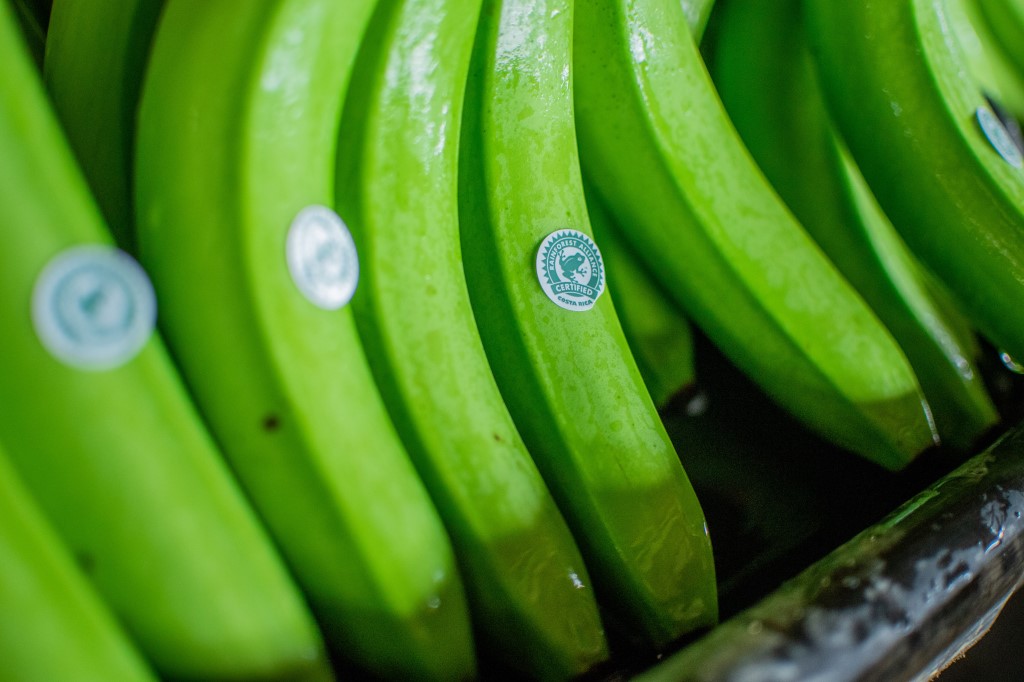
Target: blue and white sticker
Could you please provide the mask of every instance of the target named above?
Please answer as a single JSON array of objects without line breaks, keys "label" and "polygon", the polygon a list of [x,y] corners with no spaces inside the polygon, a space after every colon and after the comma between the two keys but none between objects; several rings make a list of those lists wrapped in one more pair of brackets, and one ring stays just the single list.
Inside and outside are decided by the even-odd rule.
[{"label": "blue and white sticker", "polygon": [[32,319],[37,334],[43,346],[55,357],[69,366],[90,370],[107,370],[123,365],[136,356],[152,335],[156,322],[157,304],[152,284],[141,266],[129,255],[115,248],[101,245],[83,245],[67,249],[50,260],[37,278],[32,297]]},{"label": "blue and white sticker", "polygon": [[991,145],[1008,164],[1018,169],[1024,168],[1024,155],[998,116],[987,106],[981,106],[977,109],[976,117],[981,130]]},{"label": "blue and white sticker", "polygon": [[292,222],[287,236],[286,255],[289,271],[296,286],[311,303],[325,310],[337,310],[348,304],[356,290],[359,277],[359,264],[356,246],[349,230],[337,213],[325,206],[314,205],[302,209]]},{"label": "blue and white sticker", "polygon": [[571,229],[563,229],[551,233],[543,240],[537,253],[536,266],[538,280],[544,292],[550,300],[563,309],[580,312],[590,310],[605,289],[605,275],[602,257],[596,244],[585,233]]}]

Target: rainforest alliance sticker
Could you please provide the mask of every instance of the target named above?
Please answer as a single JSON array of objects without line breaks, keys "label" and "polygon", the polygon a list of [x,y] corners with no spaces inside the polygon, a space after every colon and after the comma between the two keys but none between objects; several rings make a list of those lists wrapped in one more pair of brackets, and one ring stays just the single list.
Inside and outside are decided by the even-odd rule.
[{"label": "rainforest alliance sticker", "polygon": [[32,302],[32,318],[37,335],[45,348],[63,363],[82,369],[99,370],[116,368],[134,358],[150,338],[156,323],[156,300],[151,282],[139,264],[129,255],[113,247],[98,245],[71,247],[56,256],[44,267],[36,281]]},{"label": "rainforest alliance sticker", "polygon": [[544,239],[538,251],[536,265],[539,282],[547,297],[563,309],[574,311],[585,311],[591,309],[604,290],[605,280],[603,262],[598,248],[588,235],[576,230],[568,229],[553,232]]},{"label": "rainforest alliance sticker", "polygon": [[980,106],[976,113],[977,120],[982,131],[990,143],[1003,159],[1012,166],[1019,169],[1024,167],[1024,154],[1002,122],[994,112],[988,106]]},{"label": "rainforest alliance sticker", "polygon": [[301,209],[290,226],[286,246],[287,263],[294,283],[307,299],[315,305],[326,310],[340,309],[350,301],[355,292],[359,276],[359,262],[355,244],[348,228],[334,211],[324,206],[314,205]]}]

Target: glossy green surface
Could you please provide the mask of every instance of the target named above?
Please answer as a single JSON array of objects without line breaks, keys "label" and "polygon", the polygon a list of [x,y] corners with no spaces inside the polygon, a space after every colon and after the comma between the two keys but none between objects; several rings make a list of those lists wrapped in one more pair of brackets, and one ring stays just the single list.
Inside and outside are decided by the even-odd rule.
[{"label": "glossy green surface", "polygon": [[974,347],[961,343],[955,321],[947,321],[959,311],[947,311],[933,297],[923,271],[880,209],[829,120],[804,41],[793,39],[803,33],[799,0],[722,0],[712,60],[716,87],[746,145],[776,189],[798,219],[886,325],[908,357],[928,400],[942,442],[966,451],[998,418],[973,359]]},{"label": "glossy green surface", "polygon": [[4,248],[0,250],[0,376],[0,437],[16,469],[72,552],[88,568],[90,579],[158,671],[167,677],[216,679],[320,677],[326,674],[319,634],[277,554],[236,486],[188,398],[159,338],[154,335],[135,359],[113,370],[87,372],[59,362],[42,347],[30,319],[30,301],[37,276],[51,258],[72,245],[109,243],[109,237],[45,97],[41,79],[21,47],[6,5],[0,5],[0,139],[0,221],[4,226]]},{"label": "glossy green surface", "polygon": [[933,442],[933,433],[913,371],[891,336],[788,212],[745,150],[715,92],[678,3],[667,0],[625,0],[605,3],[585,0],[578,6],[575,39],[577,120],[583,164],[621,223],[630,225],[629,240],[662,283],[731,360],[759,382],[766,392],[814,429],[845,447],[892,468],[899,468]]},{"label": "glossy green surface", "polygon": [[82,682],[149,681],[157,679],[102,601],[81,574],[70,553],[51,528],[10,465],[4,452],[0,452],[0,573],[0,657],[3,661],[2,679],[23,682],[51,682],[55,680],[74,679]]},{"label": "glossy green surface", "polygon": [[945,12],[945,0],[902,0],[885,3],[860,1],[847,3],[807,0],[808,27],[829,106],[860,168],[884,210],[916,255],[945,283],[977,328],[999,347],[1015,356],[1024,355],[1024,309],[1020,304],[1024,291],[1024,173],[1004,160],[981,131],[975,113],[986,101],[970,76]]},{"label": "glossy green surface", "polygon": [[239,476],[285,554],[336,652],[381,676],[449,679],[471,676],[474,666],[469,620],[452,551],[443,526],[394,429],[369,371],[350,310],[323,310],[304,297],[290,277],[285,248],[289,226],[300,210],[313,204],[332,206],[336,142],[342,103],[356,51],[375,4],[369,1],[289,0],[241,5],[185,0],[167,6],[154,47],[140,112],[137,169],[140,252],[163,303],[163,326],[197,400]]},{"label": "glossy green surface", "polygon": [[480,7],[479,0],[383,0],[362,53],[342,124],[337,185],[340,213],[352,230],[361,254],[362,282],[354,303],[360,333],[389,410],[448,527],[459,558],[478,632],[504,665],[534,677],[566,678],[583,672],[608,654],[590,580],[569,530],[514,425],[490,369],[474,318],[462,265],[457,198],[458,142],[466,77]]},{"label": "glossy green surface", "polygon": [[609,297],[603,296],[589,312],[567,312],[548,300],[538,282],[535,261],[542,238],[558,229],[573,228],[589,234],[572,118],[571,41],[574,7],[564,0],[485,1],[470,74],[463,128],[460,174],[460,218],[466,274],[477,322],[499,386],[524,439],[573,530],[604,604],[632,633],[660,646],[689,630],[713,624],[717,614],[713,564],[703,514],[631,356]]},{"label": "glossy green surface", "polygon": [[132,195],[133,152],[137,107],[150,47],[165,0],[55,0],[51,9],[44,67],[46,84],[61,123],[115,240],[123,248],[132,250],[134,245],[134,221]]}]

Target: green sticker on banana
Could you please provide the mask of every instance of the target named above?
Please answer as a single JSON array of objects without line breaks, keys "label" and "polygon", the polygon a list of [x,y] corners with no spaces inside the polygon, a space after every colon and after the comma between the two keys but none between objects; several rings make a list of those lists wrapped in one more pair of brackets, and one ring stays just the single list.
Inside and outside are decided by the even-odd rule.
[{"label": "green sticker on banana", "polygon": [[300,211],[290,225],[286,246],[286,257],[290,273],[296,286],[311,303],[325,310],[337,310],[348,304],[355,292],[359,276],[359,265],[356,247],[350,232],[336,212],[324,206],[312,205]]},{"label": "green sticker on banana", "polygon": [[32,315],[35,330],[42,344],[52,355],[65,364],[82,369],[93,370],[113,369],[126,363],[136,356],[151,336],[156,323],[156,300],[149,277],[132,257],[115,248],[101,245],[82,245],[63,251],[50,260],[40,273],[33,290]]},{"label": "green sticker on banana", "polygon": [[979,126],[987,139],[993,147],[1006,162],[1015,168],[1024,168],[1024,155],[998,116],[988,106],[982,106],[977,109],[976,115]]},{"label": "green sticker on banana", "polygon": [[592,308],[604,290],[605,283],[604,266],[599,249],[589,236],[577,230],[567,229],[554,231],[544,239],[538,251],[536,265],[539,283],[549,299],[561,308],[572,311],[585,311]]}]

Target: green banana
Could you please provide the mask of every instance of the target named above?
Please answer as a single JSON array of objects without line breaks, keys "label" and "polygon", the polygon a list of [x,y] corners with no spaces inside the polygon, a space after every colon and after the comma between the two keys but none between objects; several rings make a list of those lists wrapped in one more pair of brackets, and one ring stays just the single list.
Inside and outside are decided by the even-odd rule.
[{"label": "green banana", "polygon": [[1021,155],[993,114],[976,82],[972,79],[952,27],[946,3],[917,0],[872,3],[861,0],[852,3],[805,1],[809,37],[831,113],[879,203],[915,254],[947,286],[976,328],[996,345],[1014,356],[1024,356],[1024,311],[1018,303],[1024,294],[1024,176]]},{"label": "green banana", "polygon": [[855,286],[903,348],[923,388],[943,443],[965,451],[999,418],[973,360],[974,347],[959,344],[959,324],[946,322],[948,314],[933,297],[925,275],[878,206],[830,123],[804,41],[798,40],[803,31],[799,0],[721,0],[711,68],[718,92],[745,143],[782,198],[847,279]]},{"label": "green banana", "polygon": [[768,184],[742,144],[716,94],[678,3],[667,0],[583,0],[578,9],[575,34],[576,112],[582,164],[622,224],[630,225],[628,237],[656,276],[716,344],[776,400],[812,428],[841,445],[890,468],[899,468],[934,441],[933,427],[915,377],[903,353],[879,321],[798,224]]},{"label": "green banana", "polygon": [[1007,109],[1019,119],[1024,118],[1024,68],[1018,69],[996,38],[980,7],[980,0],[945,0],[946,10],[953,33],[965,57],[970,73],[988,97]]},{"label": "green banana", "polygon": [[459,131],[467,72],[481,0],[382,0],[361,53],[341,126],[337,193],[341,216],[351,228],[361,256],[363,279],[352,306],[370,363],[395,423],[445,520],[458,555],[478,632],[504,665],[533,677],[568,678],[582,673],[609,655],[590,581],[571,534],[520,437],[495,382],[473,316],[460,250],[457,188]]},{"label": "green banana", "polygon": [[69,140],[118,245],[133,252],[132,159],[137,107],[149,50],[165,0],[53,0],[44,66],[46,84]]},{"label": "green banana", "polygon": [[656,406],[663,408],[674,397],[694,385],[696,378],[693,335],[690,326],[678,307],[644,267],[620,234],[621,230],[592,186],[586,186],[587,209],[596,242],[601,245],[601,252],[613,289],[609,292],[630,348],[648,390]]},{"label": "green banana", "polygon": [[80,572],[68,550],[57,536],[7,460],[6,453],[0,452],[0,610],[0,658],[3,662],[2,679],[23,682],[51,682],[55,680],[77,680],[81,682],[148,681],[156,678],[107,608]]},{"label": "green banana", "polygon": [[241,480],[272,531],[319,618],[330,646],[378,676],[450,679],[471,676],[475,666],[469,618],[452,550],[443,526],[394,429],[368,367],[350,309],[344,308],[358,269],[347,231],[332,211],[336,141],[349,72],[375,4],[370,0],[281,0],[247,3],[172,0],[165,8],[152,52],[140,106],[136,167],[139,252],[161,298],[163,325],[191,389]]},{"label": "green banana", "polygon": [[127,257],[116,253],[46,97],[42,80],[16,32],[14,16],[6,3],[0,3],[0,221],[4,226],[4,247],[0,252],[0,436],[16,470],[53,525],[86,570],[95,586],[160,674],[172,678],[234,679],[329,678],[320,636],[300,596],[200,421],[158,337],[149,335],[145,278]]},{"label": "green banana", "polygon": [[1024,79],[1024,0],[966,0],[969,4],[974,5],[991,35],[1016,69],[1018,75]]},{"label": "green banana", "polygon": [[[671,298],[653,278],[619,233],[621,231],[591,183],[585,183],[588,211],[595,238],[601,247],[609,278],[620,293],[611,295],[625,335],[645,383],[658,409],[665,407],[670,399],[692,386],[696,379],[692,331],[688,321]],[[692,33],[698,42],[704,34],[715,0],[683,0],[682,5]]]},{"label": "green banana", "polygon": [[699,43],[704,33],[715,5],[715,0],[681,0],[684,13],[695,40]]},{"label": "green banana", "polygon": [[[459,167],[460,228],[465,272],[478,325],[497,382],[522,436],[573,530],[604,606],[632,633],[659,647],[690,630],[712,624],[718,616],[711,547],[702,511],[632,358],[609,298],[592,297],[601,290],[602,265],[591,240],[576,148],[572,110],[571,46],[573,6],[568,0],[487,0],[483,6],[466,94]],[[568,268],[586,282],[558,280]]]}]

